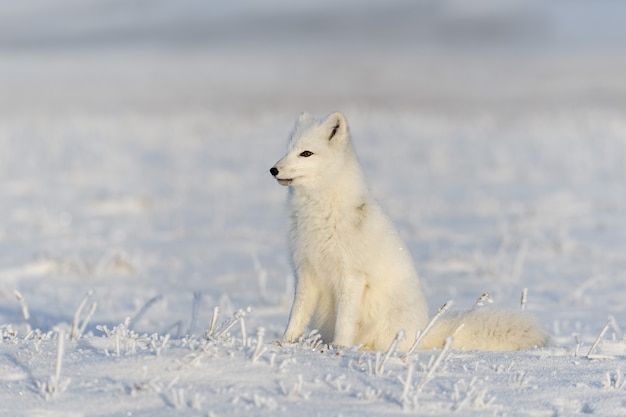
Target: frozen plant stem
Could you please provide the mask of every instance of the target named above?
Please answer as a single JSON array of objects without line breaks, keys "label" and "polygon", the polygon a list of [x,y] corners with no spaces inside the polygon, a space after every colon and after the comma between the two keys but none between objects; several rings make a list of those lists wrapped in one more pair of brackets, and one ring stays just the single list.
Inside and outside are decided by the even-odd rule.
[{"label": "frozen plant stem", "polygon": [[19,291],[15,290],[14,292],[15,296],[21,307],[22,313],[24,320],[28,321],[30,317],[29,311],[24,299],[22,295]]},{"label": "frozen plant stem", "polygon": [[252,356],[252,361],[253,363],[257,361],[261,355],[265,352],[265,348],[262,348],[262,341],[265,334],[265,330],[262,326],[257,329],[256,335],[257,333],[257,339],[255,349]]},{"label": "frozen plant stem", "polygon": [[522,311],[525,311],[526,307],[527,300],[528,290],[527,288],[524,288],[521,294],[520,303],[520,307]]},{"label": "frozen plant stem", "polygon": [[403,339],[405,334],[403,330],[400,330],[396,335],[389,347],[376,369],[376,375],[381,375],[383,372],[384,366],[387,361],[392,354],[396,351],[397,345],[399,341]]},{"label": "frozen plant stem", "polygon": [[148,301],[130,321],[129,325],[129,329],[132,329],[133,327],[145,314],[154,304],[162,300],[163,296],[161,295],[157,295]]},{"label": "frozen plant stem", "polygon": [[607,380],[605,384],[605,389],[613,389],[620,390],[626,387],[626,382],[623,381],[623,377],[620,369],[618,368],[616,371],[615,378],[612,377],[611,372],[607,372],[606,374],[606,378]]},{"label": "frozen plant stem", "polygon": [[81,326],[79,326],[80,320],[80,316],[88,300],[94,292],[88,291],[83,298],[79,304],[74,314],[70,332],[70,339],[74,340],[79,338],[86,328],[87,324],[94,312],[97,304],[92,302],[90,309]]},{"label": "frozen plant stem", "polygon": [[213,312],[211,319],[210,325],[208,333],[211,334],[213,333],[218,315],[219,313],[219,307],[215,306],[217,307],[214,307]]},{"label": "frozen plant stem", "polygon": [[84,320],[83,321],[81,326],[76,337],[76,338],[80,338],[84,332],[88,323],[96,310],[97,305],[96,301],[90,305],[90,308]]},{"label": "frozen plant stem", "polygon": [[53,396],[57,394],[61,391],[61,381],[60,377],[61,373],[62,363],[64,353],[65,331],[63,328],[57,329],[57,351],[54,376],[50,378],[49,382],[47,385],[47,395]]},{"label": "frozen plant stem", "polygon": [[76,339],[78,334],[78,327],[81,313],[88,300],[92,293],[91,291],[88,291],[83,298],[76,309],[74,314],[70,332],[70,339]]},{"label": "frozen plant stem", "polygon": [[[246,316],[247,312],[252,311],[249,309],[245,311],[241,310],[238,310],[234,315],[234,319],[229,322],[217,335],[217,337],[222,337],[228,333],[242,318]],[[242,330],[245,330],[245,323],[244,326]],[[243,336],[245,339],[245,334]]]},{"label": "frozen plant stem", "polygon": [[592,353],[594,349],[595,349],[609,327],[611,323],[612,319],[610,317],[607,322],[604,326],[592,345],[588,352],[586,356],[587,358],[591,358]]},{"label": "frozen plant stem", "polygon": [[407,400],[410,388],[411,387],[412,377],[414,370],[414,365],[412,362],[407,369],[407,374],[404,381],[404,387],[401,399],[402,399],[403,402]]},{"label": "frozen plant stem", "polygon": [[612,327],[616,334],[622,334],[622,331],[616,319],[612,316],[609,317],[611,323],[611,327]]},{"label": "frozen plant stem", "polygon": [[244,347],[247,346],[247,335],[244,318],[242,315],[239,319],[241,332],[242,334],[242,344]]},{"label": "frozen plant stem", "polygon": [[65,333],[65,329],[59,329],[57,336],[58,340],[57,341],[57,353],[56,357],[55,376],[55,382],[58,384],[60,377],[64,352]]},{"label": "frozen plant stem", "polygon": [[456,337],[456,336],[458,333],[460,331],[465,327],[465,323],[460,323],[453,332],[451,336],[452,336],[452,338]]},{"label": "frozen plant stem", "polygon": [[196,290],[193,294],[193,299],[192,314],[190,326],[189,331],[189,335],[193,335],[197,324],[197,319],[200,306],[202,299],[202,291]]},{"label": "frozen plant stem", "polygon": [[453,300],[449,300],[449,301],[443,304],[438,311],[429,322],[423,331],[419,332],[416,336],[416,340],[415,341],[407,353],[412,353],[419,345],[437,321],[446,310],[453,304]]},{"label": "frozen plant stem", "polygon": [[484,292],[477,300],[475,304],[475,306],[476,308],[481,307],[484,305],[485,301],[492,304],[493,300],[491,297],[489,292]]},{"label": "frozen plant stem", "polygon": [[417,387],[419,392],[432,377],[434,373],[439,366],[444,357],[447,353],[452,345],[453,339],[452,337],[447,337],[444,346],[434,362],[423,379]]},{"label": "frozen plant stem", "polygon": [[236,320],[231,320],[217,335],[218,337],[222,337],[227,334],[230,330],[232,328],[238,323],[238,319],[234,319]]}]

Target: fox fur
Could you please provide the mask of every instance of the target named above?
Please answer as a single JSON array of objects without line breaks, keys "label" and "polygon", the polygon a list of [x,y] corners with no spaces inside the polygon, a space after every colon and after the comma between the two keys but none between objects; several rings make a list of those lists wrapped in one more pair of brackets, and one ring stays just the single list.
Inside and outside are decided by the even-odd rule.
[{"label": "fox fur", "polygon": [[[285,342],[296,342],[309,326],[318,330],[323,341],[338,346],[360,346],[364,349],[386,350],[401,329],[407,336],[398,344],[399,350],[409,350],[417,330],[425,328],[429,320],[427,302],[410,254],[395,228],[368,191],[360,165],[353,148],[346,118],[338,112],[321,119],[306,113],[300,115],[291,134],[287,154],[269,170],[281,185],[289,186],[290,249],[296,276],[295,295],[288,323],[283,338]],[[516,350],[545,346],[549,339],[531,316],[520,312],[489,309],[476,309],[465,312],[446,314],[439,319],[420,344],[420,348],[442,347],[447,336],[453,336],[453,347],[466,350]]]}]

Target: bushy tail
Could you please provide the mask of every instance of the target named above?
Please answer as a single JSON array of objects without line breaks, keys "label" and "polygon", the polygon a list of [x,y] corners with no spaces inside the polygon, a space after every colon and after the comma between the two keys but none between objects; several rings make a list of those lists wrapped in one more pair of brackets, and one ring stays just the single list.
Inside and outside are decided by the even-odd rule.
[{"label": "bushy tail", "polygon": [[453,337],[452,348],[464,350],[505,351],[520,350],[546,346],[550,343],[549,337],[541,328],[535,319],[526,313],[516,311],[489,309],[476,309],[458,313],[444,314],[435,324],[425,337],[419,347],[421,349],[426,349],[443,347],[445,339],[449,336]]}]

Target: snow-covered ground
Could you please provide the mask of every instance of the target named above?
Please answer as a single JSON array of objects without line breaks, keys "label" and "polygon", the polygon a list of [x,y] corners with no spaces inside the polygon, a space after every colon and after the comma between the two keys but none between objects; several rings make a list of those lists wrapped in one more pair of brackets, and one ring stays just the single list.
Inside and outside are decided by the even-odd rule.
[{"label": "snow-covered ground", "polygon": [[[212,416],[289,415],[312,416],[416,415],[513,416],[626,415],[626,85],[626,7],[617,2],[411,1],[230,2],[106,1],[0,1],[0,416]],[[373,191],[407,240],[434,310],[451,298],[457,308],[469,308],[487,290],[494,302],[481,308],[520,308],[520,294],[527,288],[527,307],[553,336],[554,347],[515,353],[433,351],[391,355],[319,346],[313,336],[298,346],[276,346],[287,320],[293,283],[286,245],[285,188],[277,185],[267,171],[282,155],[294,119],[303,110],[324,114],[340,109],[347,115],[358,152]],[[589,356],[590,348],[607,323],[608,327]],[[219,307],[216,323],[210,332],[215,307]]]}]

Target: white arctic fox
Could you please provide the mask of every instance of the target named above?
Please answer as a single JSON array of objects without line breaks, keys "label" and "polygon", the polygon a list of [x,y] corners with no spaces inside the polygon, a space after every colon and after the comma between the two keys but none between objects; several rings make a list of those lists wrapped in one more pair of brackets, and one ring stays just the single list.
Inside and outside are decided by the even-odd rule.
[{"label": "white arctic fox", "polygon": [[[407,336],[398,345],[400,350],[408,350],[413,343],[413,335],[428,324],[428,307],[411,257],[395,228],[369,193],[351,143],[346,118],[340,113],[334,113],[321,120],[303,112],[296,122],[286,155],[269,170],[281,185],[290,186],[289,208],[290,216],[290,244],[295,271],[297,275],[295,297],[284,338],[288,342],[298,341],[309,325],[318,330],[323,341],[338,346],[361,345],[364,349],[383,350],[388,348],[399,331],[404,330]],[[533,319],[523,313],[488,309],[475,309],[468,312],[443,315],[420,344],[420,348],[442,347],[447,336],[454,334],[452,346],[459,349],[502,350],[517,350],[547,345],[548,338]]]}]

